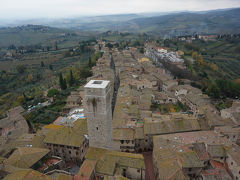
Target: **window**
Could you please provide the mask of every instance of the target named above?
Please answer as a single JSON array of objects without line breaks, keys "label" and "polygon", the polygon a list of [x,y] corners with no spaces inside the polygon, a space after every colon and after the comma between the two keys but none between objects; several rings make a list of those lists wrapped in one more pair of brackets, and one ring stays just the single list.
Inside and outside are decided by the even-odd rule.
[{"label": "window", "polygon": [[96,130],[98,130],[98,127],[96,127]]},{"label": "window", "polygon": [[140,173],[140,170],[138,168],[137,172]]},{"label": "window", "polygon": [[128,145],[130,141],[128,140],[126,140],[126,142]]},{"label": "window", "polygon": [[69,154],[71,154],[71,151],[69,151]]},{"label": "window", "polygon": [[231,165],[233,165],[233,162],[231,162]]},{"label": "window", "polygon": [[122,145],[124,142],[124,140],[119,141],[121,142]]}]

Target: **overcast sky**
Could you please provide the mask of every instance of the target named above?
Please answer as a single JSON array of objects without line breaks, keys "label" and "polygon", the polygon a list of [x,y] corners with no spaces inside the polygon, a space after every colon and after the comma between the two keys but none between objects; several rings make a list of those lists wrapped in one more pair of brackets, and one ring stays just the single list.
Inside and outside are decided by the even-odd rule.
[{"label": "overcast sky", "polygon": [[153,12],[180,11],[184,10],[197,11],[201,10],[220,9],[238,7],[240,7],[240,0],[0,0],[0,18],[8,19],[9,18],[25,18],[48,17],[66,17],[88,15],[86,16],[93,15],[117,14],[124,13],[130,13]]}]

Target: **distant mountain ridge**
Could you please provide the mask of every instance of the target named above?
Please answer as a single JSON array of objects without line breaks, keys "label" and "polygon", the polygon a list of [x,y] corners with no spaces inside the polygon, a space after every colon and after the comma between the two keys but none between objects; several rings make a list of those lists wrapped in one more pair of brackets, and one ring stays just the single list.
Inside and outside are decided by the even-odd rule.
[{"label": "distant mountain ridge", "polygon": [[191,12],[181,13],[156,17],[142,18],[131,20],[124,26],[119,30],[125,29],[130,26],[129,31],[133,31],[148,32],[172,35],[183,35],[197,33],[204,34],[227,33],[240,33],[240,8],[237,9],[224,10],[205,12],[207,13],[193,13]]},{"label": "distant mountain ridge", "polygon": [[[234,9],[225,9],[206,11],[193,12],[189,11],[181,12],[157,13],[124,14],[108,15],[102,16],[80,17],[75,18],[55,19],[45,19],[27,20],[15,22],[11,26],[19,24],[36,24],[58,28],[77,30],[91,32],[103,32],[111,30],[114,31],[124,31],[140,33],[147,33],[155,35],[167,36],[186,35],[197,33],[198,34],[207,34],[240,33],[240,8],[236,8]],[[0,23],[0,27],[5,26]]]},{"label": "distant mountain ridge", "polygon": [[102,16],[83,18],[62,21],[46,24],[50,26],[58,27],[58,23],[62,22],[60,26],[62,28],[68,28],[75,29],[83,31],[97,31],[102,32],[110,30],[117,31],[125,31],[141,33],[148,33],[165,36],[166,35],[172,36],[179,35],[186,35],[195,33],[202,34],[210,34],[233,33],[240,33],[240,8],[236,8],[234,9],[224,9],[208,11],[190,12],[187,11],[183,12],[159,13],[150,13],[134,14],[116,15]]}]

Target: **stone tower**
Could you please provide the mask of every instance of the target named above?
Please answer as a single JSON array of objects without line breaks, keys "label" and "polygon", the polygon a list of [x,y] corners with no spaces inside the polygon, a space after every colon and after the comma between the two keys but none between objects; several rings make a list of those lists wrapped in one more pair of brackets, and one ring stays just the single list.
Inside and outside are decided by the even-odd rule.
[{"label": "stone tower", "polygon": [[85,86],[84,88],[85,92],[85,106],[86,104],[85,110],[87,117],[88,131],[90,147],[102,148],[107,149],[111,149],[112,147],[112,109],[111,104],[112,102],[110,96],[111,89],[110,85],[110,81],[100,80],[90,80]]}]

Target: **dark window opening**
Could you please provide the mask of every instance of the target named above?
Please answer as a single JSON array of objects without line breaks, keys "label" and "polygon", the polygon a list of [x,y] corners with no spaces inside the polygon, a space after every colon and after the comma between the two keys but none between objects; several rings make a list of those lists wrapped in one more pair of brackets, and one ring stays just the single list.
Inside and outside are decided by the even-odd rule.
[{"label": "dark window opening", "polygon": [[123,176],[126,177],[126,169],[123,169]]},{"label": "dark window opening", "polygon": [[93,84],[102,84],[102,81],[94,81]]}]

